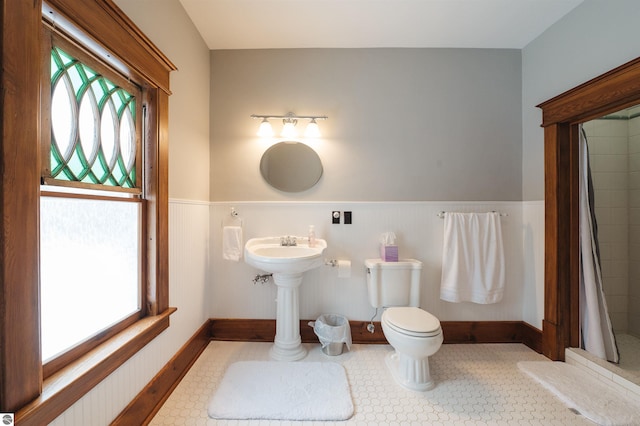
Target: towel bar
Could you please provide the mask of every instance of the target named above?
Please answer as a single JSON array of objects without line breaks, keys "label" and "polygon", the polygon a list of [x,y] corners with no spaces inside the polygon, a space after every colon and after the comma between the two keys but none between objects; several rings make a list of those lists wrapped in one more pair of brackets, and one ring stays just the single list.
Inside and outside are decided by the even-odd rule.
[{"label": "towel bar", "polygon": [[[449,212],[443,211],[441,211],[436,215],[440,218],[444,218],[445,214]],[[490,211],[493,213],[500,213],[498,214],[502,217],[505,217],[509,215],[506,213],[499,212],[495,211]]]}]

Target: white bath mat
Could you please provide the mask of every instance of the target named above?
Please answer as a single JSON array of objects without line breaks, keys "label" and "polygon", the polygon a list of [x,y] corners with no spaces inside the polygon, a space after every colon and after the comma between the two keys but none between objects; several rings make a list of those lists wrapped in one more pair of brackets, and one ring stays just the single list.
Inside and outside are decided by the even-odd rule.
[{"label": "white bath mat", "polygon": [[230,364],[208,407],[209,417],[217,419],[253,419],[333,421],[346,420],[353,415],[354,409],[345,370],[342,365],[332,362],[302,362],[247,361]]},{"label": "white bath mat", "polygon": [[624,394],[615,390],[577,367],[563,362],[535,361],[522,361],[517,364],[519,368],[545,387],[571,408],[577,411],[585,417],[599,425],[635,425],[640,424],[640,408],[638,402]]}]

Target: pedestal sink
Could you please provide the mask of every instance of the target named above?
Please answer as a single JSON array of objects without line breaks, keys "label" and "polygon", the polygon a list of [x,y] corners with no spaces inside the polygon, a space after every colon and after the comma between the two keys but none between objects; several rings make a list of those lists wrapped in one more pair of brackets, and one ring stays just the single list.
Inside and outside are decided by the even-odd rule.
[{"label": "pedestal sink", "polygon": [[325,240],[317,239],[314,247],[309,247],[306,237],[295,237],[295,245],[282,245],[284,240],[286,244],[293,244],[294,239],[290,237],[286,241],[279,237],[252,238],[244,245],[245,262],[258,269],[273,274],[274,281],[277,287],[277,298],[276,335],[270,354],[273,359],[284,361],[294,361],[306,357],[306,350],[301,346],[299,308],[299,288],[302,282],[304,272],[318,267],[323,264],[323,253],[327,246]]}]

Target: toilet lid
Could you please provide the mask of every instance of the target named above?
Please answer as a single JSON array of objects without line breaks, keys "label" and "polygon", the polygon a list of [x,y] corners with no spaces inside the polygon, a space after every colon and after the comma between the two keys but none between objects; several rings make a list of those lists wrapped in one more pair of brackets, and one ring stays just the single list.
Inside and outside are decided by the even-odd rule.
[{"label": "toilet lid", "polygon": [[439,320],[433,315],[428,312],[416,307],[396,307],[388,308],[384,313],[385,321],[391,326],[399,331],[407,334],[429,336],[439,334],[441,329]]}]

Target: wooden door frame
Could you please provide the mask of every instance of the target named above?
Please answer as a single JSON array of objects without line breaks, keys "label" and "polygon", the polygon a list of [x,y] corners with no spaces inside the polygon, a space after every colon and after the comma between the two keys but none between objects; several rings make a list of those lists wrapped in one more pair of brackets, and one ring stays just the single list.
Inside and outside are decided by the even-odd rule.
[{"label": "wooden door frame", "polygon": [[538,105],[543,115],[545,162],[545,303],[542,336],[542,354],[553,360],[564,360],[565,347],[579,347],[579,198],[578,191],[579,161],[578,128],[579,124],[640,103],[640,57]]}]

